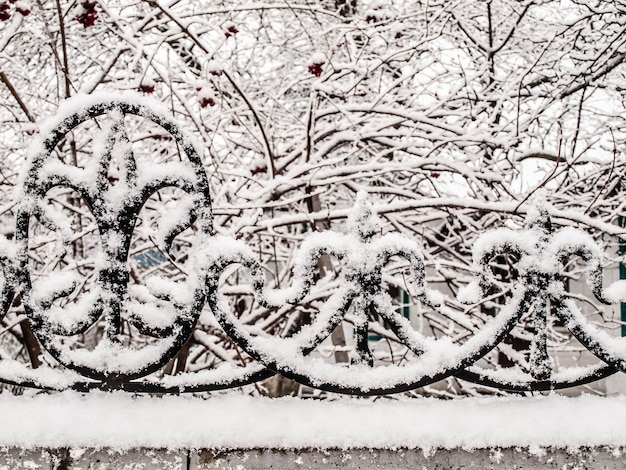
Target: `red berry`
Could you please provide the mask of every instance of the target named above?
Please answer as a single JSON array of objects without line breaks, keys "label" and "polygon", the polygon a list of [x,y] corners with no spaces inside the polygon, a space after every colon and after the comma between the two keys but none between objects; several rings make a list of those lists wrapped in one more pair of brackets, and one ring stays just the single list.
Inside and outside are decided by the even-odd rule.
[{"label": "red berry", "polygon": [[374,23],[382,21],[386,19],[386,15],[384,12],[385,2],[375,2],[370,6],[372,7],[365,12],[365,18],[366,22],[370,23]]},{"label": "red berry", "polygon": [[222,25],[222,30],[223,30],[226,37],[228,38],[232,36],[237,34],[239,31],[235,24],[231,22],[227,22]]},{"label": "red berry", "polygon": [[430,176],[435,179],[439,178],[440,177],[440,173],[438,172],[431,172],[431,175]]},{"label": "red berry", "polygon": [[86,28],[93,26],[98,18],[98,13],[96,9],[97,1],[91,1],[87,0],[81,3],[82,8],[82,12],[76,16],[77,21],[79,22]]},{"label": "red berry", "polygon": [[139,90],[144,93],[150,94],[154,92],[155,90],[155,85],[153,84],[142,84],[139,86]]},{"label": "red berry", "polygon": [[17,12],[24,16],[28,16],[31,12],[31,10],[30,6],[27,2],[19,0],[21,1],[15,1],[15,8]]},{"label": "red berry", "polygon": [[217,77],[221,76],[223,72],[223,68],[220,62],[216,60],[211,60],[206,64],[206,69],[209,74]]},{"label": "red berry", "polygon": [[252,175],[260,174],[262,173],[266,173],[267,171],[267,165],[261,165],[254,167],[251,171]]},{"label": "red berry", "polygon": [[198,94],[200,105],[203,109],[209,106],[213,107],[217,104],[215,96],[211,87],[201,87]]},{"label": "red berry", "polygon": [[309,72],[317,77],[320,77],[323,71],[322,64],[316,64],[311,64],[307,67]]},{"label": "red berry", "polygon": [[202,99],[201,97],[200,105],[202,108],[206,108],[208,106],[214,107],[216,104],[215,100],[211,97],[203,97]]}]

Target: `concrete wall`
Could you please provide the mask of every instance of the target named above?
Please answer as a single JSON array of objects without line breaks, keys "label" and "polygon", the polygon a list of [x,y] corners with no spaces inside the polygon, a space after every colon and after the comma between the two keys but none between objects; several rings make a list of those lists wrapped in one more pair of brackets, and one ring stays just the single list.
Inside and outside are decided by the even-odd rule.
[{"label": "concrete wall", "polygon": [[397,449],[393,450],[364,449],[344,450],[281,450],[213,451],[209,450],[193,451],[184,450],[175,452],[151,449],[140,449],[122,453],[108,449],[99,450],[89,449],[49,449],[30,450],[7,448],[0,450],[0,470],[25,469],[33,470],[42,469],[67,470],[73,469],[96,470],[112,469],[119,470],[161,470],[264,469],[268,468],[285,470],[306,469],[474,469],[484,470],[519,469],[541,470],[546,469],[574,470],[593,469],[625,469],[624,448],[558,449],[489,449],[471,451],[459,450],[436,450],[426,456],[421,450]]}]

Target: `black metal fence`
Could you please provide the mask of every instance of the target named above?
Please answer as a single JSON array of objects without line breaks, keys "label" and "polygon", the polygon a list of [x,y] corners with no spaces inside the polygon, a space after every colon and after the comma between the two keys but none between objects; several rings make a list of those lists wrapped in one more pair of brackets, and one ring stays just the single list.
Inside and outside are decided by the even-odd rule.
[{"label": "black metal fence", "polygon": [[[394,233],[381,236],[366,196],[359,197],[350,217],[347,233],[312,233],[304,240],[294,264],[294,284],[286,289],[270,289],[258,259],[244,243],[214,234],[210,187],[200,156],[175,123],[139,103],[112,100],[96,103],[70,114],[44,137],[42,148],[29,164],[17,210],[14,240],[1,239],[0,253],[3,277],[0,309],[5,316],[17,296],[21,297],[31,328],[40,344],[63,367],[34,369],[4,358],[0,363],[0,381],[13,385],[51,389],[120,389],[138,392],[189,392],[228,389],[260,381],[278,374],[306,385],[331,392],[370,395],[404,392],[453,376],[475,383],[507,390],[551,390],[585,384],[626,369],[626,344],[586,321],[576,304],[564,296],[562,270],[571,257],[580,257],[588,266],[588,280],[598,301],[613,305],[626,298],[626,290],[619,282],[603,290],[601,251],[590,236],[571,227],[553,231],[548,211],[539,208],[522,231],[502,229],[483,234],[474,246],[475,281],[464,289],[460,299],[470,304],[488,294],[496,282],[490,264],[497,256],[508,255],[515,261],[516,275],[506,305],[475,334],[462,342],[421,335],[397,309],[383,285],[383,268],[393,256],[408,261],[412,283],[422,305],[434,307],[442,300],[425,285],[425,266],[418,243]],[[150,320],[151,302],[133,302],[129,293],[129,256],[132,234],[140,211],[150,196],[168,186],[178,188],[191,196],[193,204],[163,235],[165,247],[160,256],[167,256],[177,236],[194,223],[201,239],[187,283],[175,289],[154,288],[151,295],[176,315],[168,322]],[[86,301],[65,312],[55,302],[72,294],[78,281],[52,281],[44,288],[34,288],[29,270],[29,229],[33,219],[62,238],[58,250],[67,250],[73,235],[45,209],[45,195],[55,187],[70,188],[84,200],[97,224],[102,254],[97,270],[97,286]],[[270,337],[243,327],[218,289],[220,275],[233,264],[248,269],[256,301],[269,310],[303,301],[314,283],[319,259],[331,255],[343,266],[338,287],[312,322],[290,338]],[[256,361],[244,367],[230,366],[157,378],[155,372],[178,355],[192,334],[205,303],[232,342]],[[172,167],[166,172],[140,173],[124,125],[125,115],[136,115],[152,121],[171,135],[187,159],[187,169]],[[64,137],[84,122],[107,113],[114,118],[95,168],[82,169],[57,166],[51,154]],[[532,316],[528,374],[517,374],[505,369],[480,368],[474,364],[494,349],[526,314]],[[547,350],[546,323],[552,313],[602,364],[555,372]],[[375,314],[418,359],[403,366],[376,366],[368,342],[368,323]],[[352,312],[356,348],[350,364],[333,364],[308,357],[341,323],[348,311]],[[72,346],[64,339],[84,333],[97,323],[105,325],[99,344],[92,348]],[[125,344],[121,335],[123,316],[138,332],[154,339],[138,349]],[[113,158],[123,162],[119,180],[112,182],[108,172]]]}]

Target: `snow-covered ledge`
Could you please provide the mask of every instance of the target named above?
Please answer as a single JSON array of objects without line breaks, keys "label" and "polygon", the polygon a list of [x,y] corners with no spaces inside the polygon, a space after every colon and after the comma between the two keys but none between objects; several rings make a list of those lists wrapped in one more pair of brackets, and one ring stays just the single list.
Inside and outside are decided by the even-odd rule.
[{"label": "snow-covered ledge", "polygon": [[371,468],[377,465],[390,466],[417,465],[419,461],[451,465],[455,458],[468,464],[475,461],[478,469],[524,458],[536,468],[553,463],[572,464],[602,459],[597,468],[620,468],[622,449],[626,447],[626,398],[587,396],[572,398],[554,395],[529,398],[468,398],[451,400],[427,399],[344,399],[326,400],[287,398],[271,399],[236,395],[216,396],[207,399],[185,396],[165,396],[161,398],[102,392],[86,394],[65,392],[52,395],[44,394],[28,397],[0,396],[0,414],[4,422],[0,429],[0,444],[4,449],[0,464],[13,468],[76,468],[94,468],[87,465],[107,461],[117,462],[113,468],[222,468],[239,465],[243,468],[259,468],[270,462],[277,468],[314,467]]}]

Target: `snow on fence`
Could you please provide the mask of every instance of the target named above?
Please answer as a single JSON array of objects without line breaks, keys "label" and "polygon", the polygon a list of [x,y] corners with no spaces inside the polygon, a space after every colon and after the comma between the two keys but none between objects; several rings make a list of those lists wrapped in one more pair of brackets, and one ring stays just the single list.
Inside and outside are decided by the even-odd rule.
[{"label": "snow on fence", "polygon": [[[0,309],[4,316],[19,294],[36,339],[62,367],[32,368],[9,358],[0,360],[0,381],[13,385],[58,390],[117,389],[138,392],[192,392],[228,389],[260,381],[277,374],[321,390],[359,395],[397,393],[418,388],[452,376],[483,385],[509,390],[551,390],[585,384],[626,369],[626,343],[589,323],[573,301],[565,299],[561,273],[569,259],[577,256],[588,265],[588,281],[600,303],[615,304],[626,300],[626,281],[617,281],[605,289],[602,282],[601,251],[590,235],[571,227],[553,231],[548,208],[537,205],[524,230],[499,229],[483,234],[473,247],[475,280],[460,292],[459,300],[471,304],[486,296],[496,281],[489,265],[495,257],[507,253],[516,259],[517,276],[507,305],[475,334],[461,343],[450,337],[432,338],[417,332],[392,303],[383,283],[383,268],[394,256],[408,261],[414,293],[426,307],[444,302],[444,296],[426,287],[424,262],[418,243],[398,234],[378,235],[377,218],[365,194],[360,195],[349,218],[347,233],[311,233],[302,244],[294,263],[294,284],[285,289],[270,288],[256,255],[241,241],[215,234],[208,177],[200,157],[191,142],[173,121],[136,100],[81,97],[80,105],[65,109],[45,134],[27,167],[18,203],[14,239],[0,239],[1,284]],[[98,260],[96,286],[76,302],[62,306],[58,301],[74,294],[82,281],[74,274],[56,273],[44,280],[33,280],[29,271],[29,228],[34,220],[57,234],[59,257],[69,248],[74,236],[60,212],[45,203],[46,194],[55,187],[69,188],[83,198],[97,224],[101,255]],[[342,266],[339,286],[312,322],[290,338],[273,337],[242,325],[219,289],[219,277],[235,264],[247,268],[257,303],[268,309],[279,309],[302,302],[314,284],[318,260],[326,254],[335,257]],[[154,276],[143,286],[129,281],[129,254],[134,229],[143,206],[153,193],[173,186],[188,195],[173,217],[161,223],[159,242],[166,257],[176,237],[193,224],[199,239],[184,283]],[[205,304],[231,340],[256,361],[242,367],[227,364],[214,369],[160,377],[154,373],[178,355],[192,334]],[[123,122],[128,114],[152,121],[172,136],[187,162],[138,166]],[[53,149],[84,122],[106,114],[113,119],[98,147],[96,162],[87,169],[67,165],[52,156]],[[481,368],[475,364],[504,339],[523,315],[534,315],[529,371]],[[603,364],[555,370],[546,348],[546,318],[553,312],[567,329]],[[402,366],[376,366],[368,345],[368,320],[374,312],[418,359]],[[356,347],[348,367],[310,356],[331,333],[351,311]],[[78,347],[65,339],[83,333],[97,323],[104,325],[102,337],[95,347]],[[151,340],[142,347],[128,346],[122,336],[123,319]],[[115,161],[117,177],[110,176]]]}]

